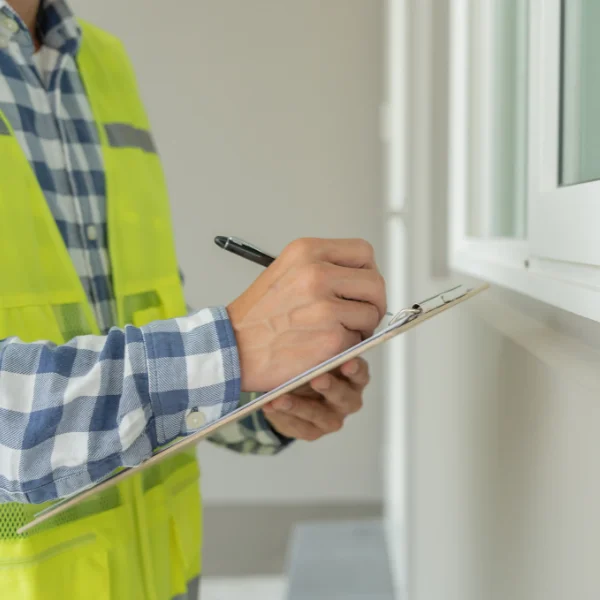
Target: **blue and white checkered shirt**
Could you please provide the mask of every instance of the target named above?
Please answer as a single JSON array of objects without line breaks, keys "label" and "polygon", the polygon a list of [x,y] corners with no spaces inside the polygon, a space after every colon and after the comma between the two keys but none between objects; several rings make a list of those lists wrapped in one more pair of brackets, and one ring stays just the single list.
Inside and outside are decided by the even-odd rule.
[{"label": "blue and white checkered shirt", "polygon": [[[219,418],[237,407],[240,401],[240,374],[235,337],[225,308],[207,308],[190,315],[141,327],[116,328],[107,235],[105,176],[100,145],[91,110],[78,71],[76,59],[81,39],[81,30],[64,0],[43,0],[37,24],[43,47],[36,54],[29,31],[4,0],[0,0],[0,111],[9,122],[36,175],[104,335],[79,337],[59,347],[48,342],[24,343],[15,337],[0,341],[0,502],[16,501],[38,503],[72,493],[122,466],[135,466],[150,456],[156,448]],[[269,426],[261,412],[219,431],[211,440],[244,453],[273,454],[286,444]]]}]

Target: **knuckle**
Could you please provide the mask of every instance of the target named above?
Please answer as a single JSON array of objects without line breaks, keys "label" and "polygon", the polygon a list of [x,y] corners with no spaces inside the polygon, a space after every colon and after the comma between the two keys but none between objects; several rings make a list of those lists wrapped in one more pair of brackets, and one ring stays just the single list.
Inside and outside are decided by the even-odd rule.
[{"label": "knuckle", "polygon": [[308,404],[306,411],[306,420],[311,423],[314,423],[318,421],[319,417],[319,411],[315,404],[311,402],[311,403]]},{"label": "knuckle", "polygon": [[386,294],[386,283],[384,278],[381,273],[377,272],[374,276],[374,298],[379,311],[380,308],[384,313],[387,309]]},{"label": "knuckle", "polygon": [[358,370],[357,375],[360,377],[368,380],[370,377],[370,367],[368,362],[362,357],[357,357],[358,366]]},{"label": "knuckle", "polygon": [[369,328],[372,330],[375,330],[378,324],[381,319],[378,308],[373,305],[367,305],[369,310],[368,321]]},{"label": "knuckle", "polygon": [[304,266],[300,271],[299,276],[300,284],[303,290],[307,292],[315,295],[321,292],[326,285],[327,277],[326,269],[321,265],[314,263]]},{"label": "knuckle", "polygon": [[289,255],[293,258],[299,259],[306,258],[311,255],[312,251],[314,247],[314,240],[311,238],[298,238],[287,245],[284,251],[287,255]]},{"label": "knuckle", "polygon": [[387,289],[386,282],[382,274],[379,274],[379,284],[380,288],[379,292],[384,303],[386,302]]},{"label": "knuckle", "polygon": [[373,281],[373,285],[378,294],[385,294],[386,285],[385,280],[382,274],[378,271],[372,269],[371,274]]},{"label": "knuckle", "polygon": [[317,430],[312,428],[306,432],[305,440],[309,441],[315,441],[320,438],[322,434]]},{"label": "knuckle", "polygon": [[337,418],[332,420],[330,428],[332,432],[336,432],[340,431],[343,427],[345,421],[341,418]]},{"label": "knuckle", "polygon": [[357,243],[360,250],[365,256],[371,259],[374,257],[375,252],[373,247],[371,243],[364,239],[358,239]]}]

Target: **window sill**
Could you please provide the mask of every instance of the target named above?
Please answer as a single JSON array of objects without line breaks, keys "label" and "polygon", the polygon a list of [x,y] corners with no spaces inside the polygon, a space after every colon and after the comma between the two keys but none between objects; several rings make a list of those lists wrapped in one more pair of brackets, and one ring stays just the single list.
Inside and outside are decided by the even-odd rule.
[{"label": "window sill", "polygon": [[454,270],[519,293],[557,308],[600,323],[600,268],[539,259],[528,258],[522,251],[524,247],[517,243],[511,243],[511,252],[502,252],[492,243],[483,242],[471,244],[466,244],[452,254],[451,266]]}]

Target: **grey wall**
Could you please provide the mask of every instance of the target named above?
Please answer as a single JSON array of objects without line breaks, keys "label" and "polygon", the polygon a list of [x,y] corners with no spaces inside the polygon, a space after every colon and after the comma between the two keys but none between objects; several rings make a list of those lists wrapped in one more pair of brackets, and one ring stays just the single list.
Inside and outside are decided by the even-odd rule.
[{"label": "grey wall", "polygon": [[[80,15],[120,36],[130,51],[165,165],[172,199],[180,261],[186,274],[188,302],[198,307],[229,302],[259,273],[257,268],[219,250],[211,242],[215,234],[240,235],[276,253],[291,239],[302,236],[363,237],[380,247],[380,147],[378,137],[378,115],[382,83],[382,0],[253,0],[180,0],[168,3],[157,0],[71,0]],[[381,499],[380,442],[381,389],[375,376],[362,413],[350,421],[342,433],[313,445],[301,444],[276,459],[241,458],[205,444],[201,448],[205,498],[208,504],[332,502],[376,502]]]},{"label": "grey wall", "polygon": [[[600,380],[599,325],[494,289],[484,297],[425,324],[411,334],[412,375],[408,426],[409,498],[409,600],[594,600],[600,597],[600,467]],[[410,142],[409,173],[411,272],[411,289],[418,298],[466,277],[436,278],[433,269],[438,248],[431,224],[446,213],[445,127],[447,51],[444,44],[448,2],[435,0],[410,1],[411,62],[409,101]]]}]

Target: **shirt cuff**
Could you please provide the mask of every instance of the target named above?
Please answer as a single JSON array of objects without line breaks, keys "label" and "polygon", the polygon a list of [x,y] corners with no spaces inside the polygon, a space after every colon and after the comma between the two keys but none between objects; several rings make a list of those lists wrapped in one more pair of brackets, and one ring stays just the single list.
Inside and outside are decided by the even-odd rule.
[{"label": "shirt cuff", "polygon": [[178,437],[191,434],[219,419],[237,408],[241,387],[239,357],[234,332],[225,307],[206,308],[188,316],[151,323],[141,328],[147,352],[150,400],[154,419],[157,445],[163,445]]},{"label": "shirt cuff", "polygon": [[[266,417],[265,412],[261,409],[255,412],[253,419],[246,417],[244,430],[248,436],[253,435],[258,442],[266,446],[277,447],[283,448],[296,440],[283,435],[276,431]],[[241,393],[239,407],[244,406],[264,393],[254,392],[252,393]]]},{"label": "shirt cuff", "polygon": [[264,430],[269,432],[278,442],[278,443],[282,449],[286,447],[295,441],[295,439],[285,436],[277,431],[266,418],[262,409],[259,413],[259,418],[263,424]]}]

